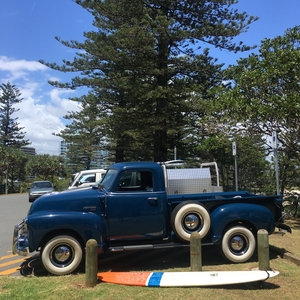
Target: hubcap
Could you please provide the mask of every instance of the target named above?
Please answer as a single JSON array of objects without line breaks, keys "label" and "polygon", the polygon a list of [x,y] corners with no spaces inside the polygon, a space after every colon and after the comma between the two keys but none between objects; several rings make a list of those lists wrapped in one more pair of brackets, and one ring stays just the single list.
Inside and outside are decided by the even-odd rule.
[{"label": "hubcap", "polygon": [[249,245],[248,239],[245,236],[241,235],[235,235],[230,239],[229,244],[231,252],[235,254],[236,255],[241,255],[245,253],[248,249]]},{"label": "hubcap", "polygon": [[73,249],[70,246],[62,245],[53,249],[52,253],[51,254],[50,259],[53,264],[54,265],[58,267],[64,267],[69,264],[72,261],[74,253]]},{"label": "hubcap", "polygon": [[184,227],[189,230],[193,230],[197,229],[200,225],[200,221],[198,216],[194,214],[188,214],[184,219]]}]

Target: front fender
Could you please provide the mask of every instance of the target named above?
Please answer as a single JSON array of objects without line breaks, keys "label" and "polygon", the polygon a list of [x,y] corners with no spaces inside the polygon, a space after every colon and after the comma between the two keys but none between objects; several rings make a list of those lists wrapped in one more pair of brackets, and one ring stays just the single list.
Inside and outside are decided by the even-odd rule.
[{"label": "front fender", "polygon": [[42,213],[36,213],[28,216],[26,222],[29,233],[29,248],[30,252],[37,250],[41,245],[43,238],[48,235],[55,232],[61,234],[65,231],[70,232],[74,232],[79,235],[84,245],[90,239],[95,239],[100,247],[104,248],[106,241],[105,227],[103,217],[91,212],[50,212],[46,214],[44,210]]},{"label": "front fender", "polygon": [[261,205],[245,203],[232,203],[223,205],[217,208],[211,213],[212,227],[212,242],[216,244],[220,244],[224,231],[224,229],[230,225],[238,224],[243,223],[251,226],[255,234],[259,229],[263,229],[267,230],[269,234],[273,233],[275,228],[275,223],[273,215],[269,209]]}]

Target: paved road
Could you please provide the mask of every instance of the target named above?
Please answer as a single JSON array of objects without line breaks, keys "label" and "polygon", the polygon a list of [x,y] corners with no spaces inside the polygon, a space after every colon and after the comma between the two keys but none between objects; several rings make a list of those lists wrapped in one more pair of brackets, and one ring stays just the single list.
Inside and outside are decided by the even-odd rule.
[{"label": "paved road", "polygon": [[25,258],[17,255],[13,256],[11,251],[12,245],[13,230],[15,225],[21,222],[27,214],[29,208],[31,204],[28,200],[28,194],[11,194],[7,195],[0,195],[0,275],[17,275],[21,273],[17,269],[24,260]]}]

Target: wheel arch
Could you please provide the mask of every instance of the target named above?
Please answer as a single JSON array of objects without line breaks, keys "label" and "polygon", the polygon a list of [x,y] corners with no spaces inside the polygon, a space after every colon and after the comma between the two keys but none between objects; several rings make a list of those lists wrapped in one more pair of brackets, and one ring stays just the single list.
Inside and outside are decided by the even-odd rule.
[{"label": "wheel arch", "polygon": [[230,228],[238,225],[243,226],[249,229],[254,235],[256,238],[258,229],[263,229],[267,230],[269,234],[273,233],[275,226],[274,217],[269,209],[268,209],[262,205],[253,204],[245,203],[237,203],[235,204],[226,204],[221,206],[216,209],[211,213],[212,223],[212,242],[215,244],[220,244],[223,236],[226,231]]},{"label": "wheel arch", "polygon": [[37,213],[28,216],[26,223],[29,231],[29,242],[30,252],[36,251],[41,247],[53,236],[64,234],[71,235],[79,241],[83,247],[89,239],[95,239],[102,248],[106,241],[106,233],[102,217],[93,213],[71,212],[52,212],[43,212],[43,214]]},{"label": "wheel arch", "polygon": [[230,222],[225,226],[223,230],[222,235],[223,236],[225,232],[229,230],[231,228],[237,226],[242,226],[248,229],[252,232],[255,237],[257,237],[257,229],[253,223],[248,220],[245,220],[242,219],[238,220],[234,220]]},{"label": "wheel arch", "polygon": [[57,229],[47,233],[42,239],[38,247],[38,248],[43,249],[46,243],[51,239],[57,236],[62,235],[68,235],[76,239],[80,244],[83,250],[85,246],[85,245],[81,236],[75,230],[67,229]]}]

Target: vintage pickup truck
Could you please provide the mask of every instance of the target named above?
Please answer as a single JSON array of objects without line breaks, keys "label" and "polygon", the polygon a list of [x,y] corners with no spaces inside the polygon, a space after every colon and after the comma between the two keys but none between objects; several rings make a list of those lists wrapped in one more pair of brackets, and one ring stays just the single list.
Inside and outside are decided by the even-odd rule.
[{"label": "vintage pickup truck", "polygon": [[[289,230],[282,222],[282,197],[250,194],[246,191],[222,192],[220,187],[207,184],[201,185],[201,180],[207,180],[207,168],[185,169],[168,169],[164,163],[144,162],[114,163],[108,170],[101,183],[91,187],[47,194],[36,200],[31,206],[26,218],[14,228],[13,245],[13,252],[23,256],[34,251],[40,251],[41,260],[44,266],[51,274],[60,275],[68,274],[77,270],[84,258],[86,241],[94,238],[98,244],[99,254],[109,251],[119,251],[182,246],[189,245],[190,235],[197,231],[201,236],[202,245],[217,245],[226,258],[232,262],[244,262],[250,259],[255,252],[257,231],[265,228],[271,235],[276,227]],[[188,186],[192,192],[188,191]]]}]

